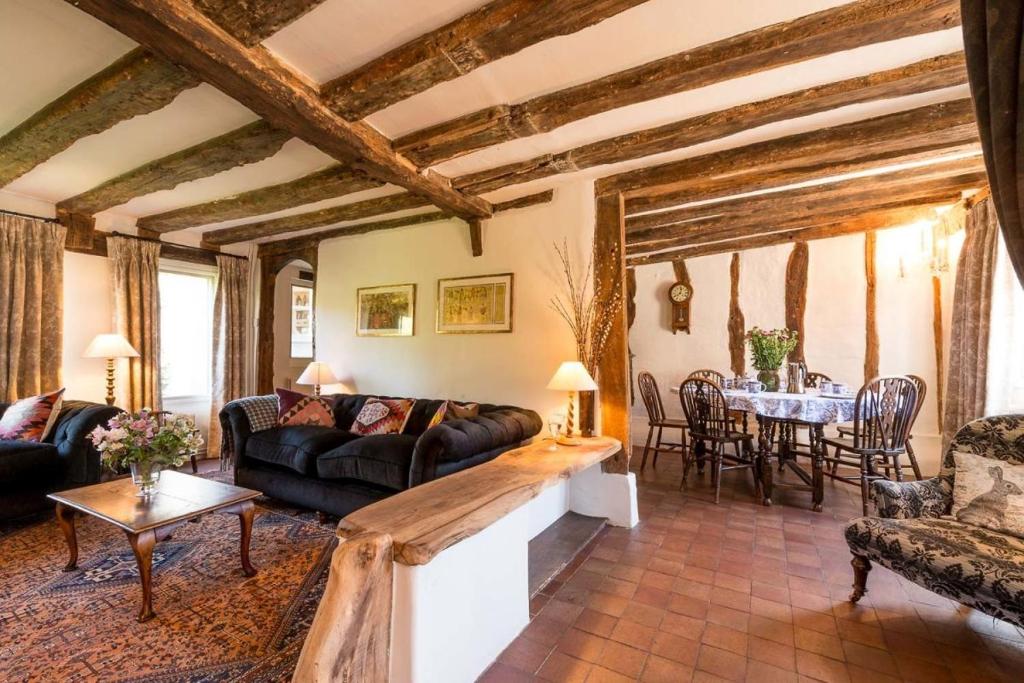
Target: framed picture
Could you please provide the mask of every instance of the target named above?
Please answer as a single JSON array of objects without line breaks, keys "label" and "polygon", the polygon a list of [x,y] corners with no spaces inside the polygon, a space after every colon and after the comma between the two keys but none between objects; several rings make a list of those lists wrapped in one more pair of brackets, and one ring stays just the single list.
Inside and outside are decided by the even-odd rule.
[{"label": "framed picture", "polygon": [[440,334],[485,333],[511,332],[513,311],[513,273],[445,279],[438,280],[436,332]]},{"label": "framed picture", "polygon": [[412,336],[414,332],[415,298],[416,284],[401,284],[366,288],[358,288],[357,293],[357,327],[356,331],[358,336]]}]

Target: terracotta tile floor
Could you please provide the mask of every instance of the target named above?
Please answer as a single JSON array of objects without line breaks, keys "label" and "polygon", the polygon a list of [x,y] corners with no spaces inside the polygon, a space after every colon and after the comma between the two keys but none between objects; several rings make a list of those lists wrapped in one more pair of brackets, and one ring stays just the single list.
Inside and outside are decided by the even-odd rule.
[{"label": "terracotta tile floor", "polygon": [[785,492],[770,509],[755,502],[749,472],[739,471],[724,474],[721,505],[713,505],[708,476],[691,478],[688,490],[680,492],[678,458],[665,455],[656,473],[649,468],[637,481],[641,523],[634,529],[607,528],[531,602],[532,622],[479,680],[485,683],[521,681],[628,681],[661,682],[710,681],[943,682],[1024,681],[1024,635],[1013,627],[924,590],[879,566],[870,574],[868,595],[855,607],[846,602],[852,580],[848,550],[841,532],[846,521],[861,514],[858,488],[826,481],[826,511],[811,513],[808,493]]}]

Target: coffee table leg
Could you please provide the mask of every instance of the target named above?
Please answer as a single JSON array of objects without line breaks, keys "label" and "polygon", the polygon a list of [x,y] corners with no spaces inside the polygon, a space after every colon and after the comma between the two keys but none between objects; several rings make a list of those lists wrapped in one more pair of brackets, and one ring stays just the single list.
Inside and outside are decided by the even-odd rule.
[{"label": "coffee table leg", "polygon": [[249,577],[256,575],[257,571],[252,565],[250,561],[249,555],[253,521],[255,516],[255,507],[252,501],[246,501],[240,505],[237,513],[239,516],[241,529],[240,550],[241,562],[244,574]]},{"label": "coffee table leg", "polygon": [[151,588],[152,556],[156,540],[156,534],[154,530],[150,529],[137,534],[126,532],[128,538],[136,558],[143,592],[143,604],[138,616],[138,622],[144,622],[150,620],[156,616],[152,608],[152,592]]},{"label": "coffee table leg", "polygon": [[64,569],[65,572],[72,571],[77,568],[78,551],[74,517],[74,509],[66,506],[58,502],[56,505],[56,518],[59,526],[65,538],[69,551],[69,560]]}]

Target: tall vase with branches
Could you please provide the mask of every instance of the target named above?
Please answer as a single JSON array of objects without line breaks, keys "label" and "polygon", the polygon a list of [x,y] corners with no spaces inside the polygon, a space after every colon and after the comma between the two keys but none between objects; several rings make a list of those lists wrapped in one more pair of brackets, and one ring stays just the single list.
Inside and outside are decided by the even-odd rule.
[{"label": "tall vase with branches", "polygon": [[[601,283],[593,283],[593,258],[589,260],[582,272],[575,268],[569,253],[567,241],[563,240],[561,245],[555,243],[554,247],[559,258],[564,277],[565,289],[550,300],[553,308],[566,322],[575,339],[577,358],[586,368],[592,377],[596,377],[599,363],[603,354],[621,305],[623,294],[620,287],[605,288]],[[592,392],[580,392],[581,429],[584,436],[593,436],[595,420],[594,397]]]}]

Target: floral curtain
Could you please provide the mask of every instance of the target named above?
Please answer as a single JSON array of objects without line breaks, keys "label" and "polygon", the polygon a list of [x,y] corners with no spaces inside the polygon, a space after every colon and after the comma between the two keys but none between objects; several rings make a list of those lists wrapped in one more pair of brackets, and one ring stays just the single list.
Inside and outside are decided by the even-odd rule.
[{"label": "floral curtain", "polygon": [[956,277],[952,315],[948,374],[943,424],[943,450],[961,426],[984,415],[986,403],[986,387],[993,279],[996,266],[999,225],[991,198],[978,203],[967,214],[965,240],[960,254]]},{"label": "floral curtain", "polygon": [[0,213],[0,401],[6,402],[60,388],[61,380],[63,309],[63,251],[67,228],[54,223]]},{"label": "floral curtain", "polygon": [[249,284],[249,263],[246,259],[218,254],[217,261],[219,271],[213,312],[212,394],[211,413],[208,444],[208,458],[220,454],[221,440],[219,420],[219,412],[226,403],[245,395],[246,386],[246,360],[247,312]]},{"label": "floral curtain", "polygon": [[141,355],[137,358],[128,359],[128,376],[121,383],[122,407],[134,411],[145,408],[160,410],[159,292],[158,287],[160,243],[152,241],[120,236],[109,236],[107,240],[107,250],[113,273],[116,328]]}]

